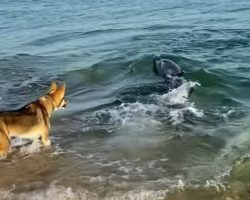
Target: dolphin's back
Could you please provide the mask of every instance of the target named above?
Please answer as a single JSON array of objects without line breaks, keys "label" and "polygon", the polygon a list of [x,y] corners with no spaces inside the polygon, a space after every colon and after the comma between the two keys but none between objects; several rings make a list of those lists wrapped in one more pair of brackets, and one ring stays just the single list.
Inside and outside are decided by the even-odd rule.
[{"label": "dolphin's back", "polygon": [[183,73],[180,67],[176,63],[171,60],[163,58],[162,58],[159,56],[155,56],[153,59],[153,69],[155,73],[166,79],[166,78],[170,77],[179,76],[177,77],[182,76]]}]

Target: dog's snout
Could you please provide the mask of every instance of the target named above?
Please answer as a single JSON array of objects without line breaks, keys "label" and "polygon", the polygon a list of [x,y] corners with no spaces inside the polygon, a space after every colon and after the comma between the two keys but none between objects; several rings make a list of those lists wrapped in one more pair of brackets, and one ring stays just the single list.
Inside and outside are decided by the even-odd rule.
[{"label": "dog's snout", "polygon": [[62,107],[65,108],[68,106],[68,100],[66,100],[64,99]]}]

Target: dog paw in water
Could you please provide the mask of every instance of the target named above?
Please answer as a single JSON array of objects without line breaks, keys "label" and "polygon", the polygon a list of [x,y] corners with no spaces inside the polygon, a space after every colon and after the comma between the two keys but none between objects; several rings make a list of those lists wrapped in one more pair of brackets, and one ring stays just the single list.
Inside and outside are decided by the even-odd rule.
[{"label": "dog paw in water", "polygon": [[5,160],[7,157],[7,155],[0,155],[0,161],[3,160]]}]

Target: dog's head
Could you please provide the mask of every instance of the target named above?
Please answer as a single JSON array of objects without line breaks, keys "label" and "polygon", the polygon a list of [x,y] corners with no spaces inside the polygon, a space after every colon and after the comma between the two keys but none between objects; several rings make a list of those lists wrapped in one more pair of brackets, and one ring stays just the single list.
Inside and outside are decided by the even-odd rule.
[{"label": "dog's head", "polygon": [[58,86],[56,82],[52,82],[49,93],[44,97],[47,98],[53,105],[55,110],[58,109],[62,108],[66,108],[68,103],[66,99],[65,98],[65,92],[66,86],[67,85],[63,84],[60,86]]},{"label": "dog's head", "polygon": [[45,95],[39,98],[40,103],[41,103],[46,110],[49,116],[50,116],[53,111],[63,108],[66,108],[67,106],[67,102],[65,98],[65,92],[66,86],[67,85],[63,84],[60,86],[58,86],[56,82],[52,82],[49,92]]}]

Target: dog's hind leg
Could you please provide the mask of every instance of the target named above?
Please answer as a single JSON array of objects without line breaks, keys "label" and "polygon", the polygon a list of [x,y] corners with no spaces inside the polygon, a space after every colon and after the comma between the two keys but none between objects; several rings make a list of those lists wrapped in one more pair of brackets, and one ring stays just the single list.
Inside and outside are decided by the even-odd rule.
[{"label": "dog's hind leg", "polygon": [[8,152],[9,153],[11,145],[10,146],[10,141],[8,136],[6,132],[1,130],[0,131],[0,157],[7,156]]}]

